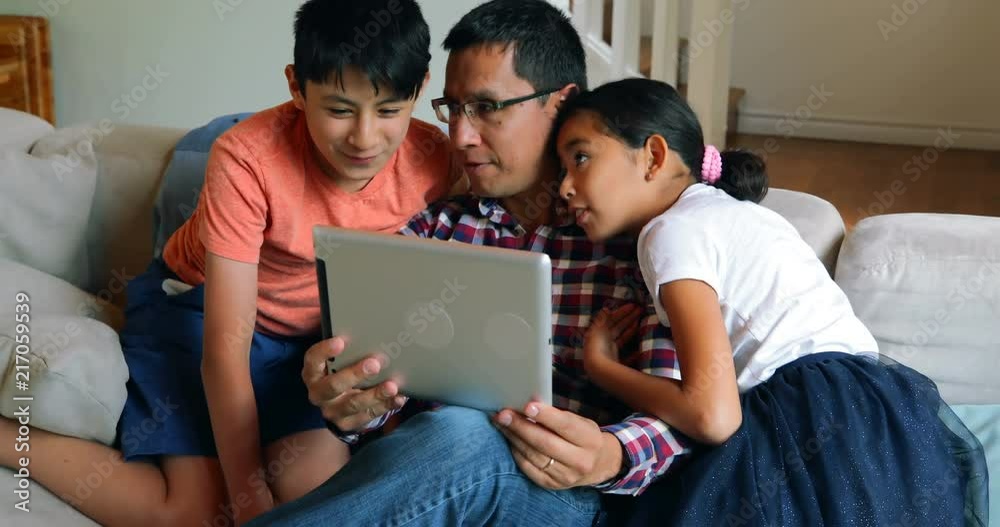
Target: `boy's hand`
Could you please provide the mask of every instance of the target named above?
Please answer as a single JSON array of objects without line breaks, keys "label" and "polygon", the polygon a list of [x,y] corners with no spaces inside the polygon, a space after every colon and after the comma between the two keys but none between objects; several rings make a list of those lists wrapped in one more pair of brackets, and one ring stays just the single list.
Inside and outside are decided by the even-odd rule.
[{"label": "boy's hand", "polygon": [[594,318],[585,335],[584,354],[584,366],[588,372],[608,362],[620,362],[619,350],[635,336],[639,328],[639,322],[642,311],[639,306],[632,304],[626,304],[612,311],[606,308],[601,310]]},{"label": "boy's hand", "polygon": [[324,417],[343,432],[356,432],[375,419],[393,410],[401,408],[407,399],[399,393],[399,386],[390,379],[369,389],[357,389],[358,385],[378,374],[382,367],[381,362],[373,355],[332,374],[327,374],[327,359],[335,357],[342,353],[346,346],[345,340],[339,336],[316,343],[306,352],[302,376],[308,390],[310,402],[320,408]]}]

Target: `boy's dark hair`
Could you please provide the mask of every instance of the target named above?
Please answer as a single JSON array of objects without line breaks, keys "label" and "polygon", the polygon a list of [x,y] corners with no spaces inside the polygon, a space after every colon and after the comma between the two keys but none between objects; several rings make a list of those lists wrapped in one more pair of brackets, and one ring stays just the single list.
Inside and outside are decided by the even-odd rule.
[{"label": "boy's dark hair", "polygon": [[[556,131],[573,115],[587,111],[593,112],[604,125],[606,134],[633,149],[643,148],[648,138],[655,134],[660,135],[666,140],[669,149],[678,153],[696,181],[700,181],[705,148],[702,128],[693,110],[671,85],[661,82],[643,78],[631,78],[605,84],[592,91],[585,92],[571,99],[558,114]],[[759,203],[768,191],[768,179],[764,160],[755,154],[742,150],[728,150],[722,153],[722,177],[713,184],[735,198]]]},{"label": "boy's dark hair", "polygon": [[[552,5],[542,0],[493,0],[478,6],[464,16],[451,30],[444,41],[443,48],[450,52],[457,52],[480,45],[514,46],[513,67],[517,76],[529,82],[536,91],[561,88],[569,84],[576,84],[581,91],[587,88],[587,79],[585,55],[579,35],[566,15]],[[545,102],[548,98],[540,98],[541,103]]]},{"label": "boy's dark hair", "polygon": [[357,67],[370,79],[377,93],[381,84],[400,97],[411,99],[417,96],[427,72],[430,59],[430,38],[428,26],[415,0],[309,0],[301,6],[296,15],[295,24],[294,66],[295,76],[305,97],[307,80],[317,83],[338,82],[343,86],[343,71],[349,67]]}]

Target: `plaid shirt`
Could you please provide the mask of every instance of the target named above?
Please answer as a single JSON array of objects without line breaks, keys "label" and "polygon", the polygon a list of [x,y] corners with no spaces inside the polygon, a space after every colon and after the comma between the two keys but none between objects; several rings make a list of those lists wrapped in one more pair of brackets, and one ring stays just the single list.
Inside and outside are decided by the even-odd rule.
[{"label": "plaid shirt", "polygon": [[[681,378],[670,330],[660,324],[639,270],[634,240],[623,237],[599,243],[588,240],[583,231],[570,220],[554,226],[541,226],[529,235],[496,199],[482,199],[472,196],[461,196],[436,203],[412,219],[400,234],[489,246],[547,253],[552,264],[553,310],[553,405],[593,420],[605,431],[614,434],[624,447],[628,470],[618,478],[594,487],[604,493],[639,495],[652,482],[668,470],[677,455],[689,452],[685,441],[676,436],[664,422],[652,416],[631,412],[625,405],[589,381],[583,367],[583,342],[593,314],[605,307],[613,308],[629,301],[646,305],[646,314],[641,323],[640,342],[637,348],[621,350],[623,363],[645,373],[675,379]],[[388,420],[388,414],[370,423],[361,434],[379,428]]]}]

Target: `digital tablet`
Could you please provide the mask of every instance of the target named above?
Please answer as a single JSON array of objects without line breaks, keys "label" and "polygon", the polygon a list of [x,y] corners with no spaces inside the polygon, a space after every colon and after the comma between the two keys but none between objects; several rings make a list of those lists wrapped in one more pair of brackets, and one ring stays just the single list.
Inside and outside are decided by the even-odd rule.
[{"label": "digital tablet", "polygon": [[335,371],[373,354],[380,354],[385,365],[377,377],[361,387],[370,387],[392,377],[399,385],[401,394],[416,398],[492,411],[506,407],[519,408],[533,400],[551,404],[552,362],[552,313],[551,262],[547,255],[526,251],[469,245],[464,243],[318,226],[313,231],[324,338],[337,335],[347,339],[347,349],[328,366]]}]

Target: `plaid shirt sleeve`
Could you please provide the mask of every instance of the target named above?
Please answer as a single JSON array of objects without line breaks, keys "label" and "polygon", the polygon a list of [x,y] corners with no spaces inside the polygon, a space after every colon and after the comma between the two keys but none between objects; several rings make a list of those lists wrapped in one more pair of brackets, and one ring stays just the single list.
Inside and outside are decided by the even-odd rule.
[{"label": "plaid shirt sleeve", "polygon": [[[675,435],[666,423],[653,416],[635,413],[619,423],[602,427],[603,431],[613,433],[622,444],[627,470],[622,476],[594,487],[601,492],[615,494],[639,495],[656,479],[666,473],[677,456],[688,453],[687,440]],[[660,323],[651,302],[647,306],[646,315],[642,322],[641,331],[642,338],[638,352],[626,358],[624,363],[644,373],[674,379],[680,379],[680,372],[675,349],[669,329]]]}]

